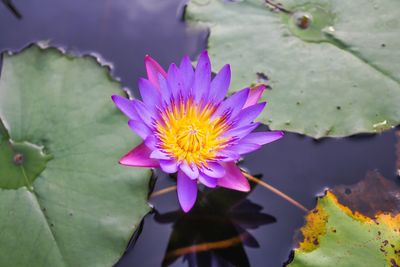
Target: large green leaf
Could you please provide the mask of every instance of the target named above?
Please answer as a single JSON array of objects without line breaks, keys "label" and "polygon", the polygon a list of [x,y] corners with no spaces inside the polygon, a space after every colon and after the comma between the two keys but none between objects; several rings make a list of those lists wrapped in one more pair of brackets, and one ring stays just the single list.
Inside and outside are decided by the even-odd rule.
[{"label": "large green leaf", "polygon": [[126,168],[118,165],[118,158],[139,142],[139,138],[134,136],[126,125],[126,120],[114,106],[110,98],[111,94],[123,93],[119,84],[111,78],[106,67],[101,67],[92,56],[80,58],[66,55],[55,49],[43,49],[33,46],[16,55],[4,54],[0,81],[0,118],[6,127],[0,126],[0,266],[86,266],[111,266],[117,261],[124,251],[131,236],[142,218],[150,210],[146,202],[150,172],[143,169]]},{"label": "large green leaf", "polygon": [[400,262],[400,214],[394,215],[387,213],[380,213],[373,219],[365,216],[357,212],[353,212],[348,208],[340,204],[332,193],[328,192],[323,198],[319,199],[316,209],[310,212],[306,219],[307,223],[301,230],[304,237],[304,240],[296,250],[293,261],[288,265],[291,267],[330,267],[334,266],[338,267],[391,266],[399,266]]},{"label": "large green leaf", "polygon": [[263,82],[269,77],[267,82],[272,88],[266,95],[269,105],[260,120],[274,129],[282,129],[305,134],[318,138],[325,136],[345,136],[362,132],[374,132],[383,130],[400,123],[400,1],[394,0],[287,0],[279,1],[288,13],[271,9],[264,0],[225,1],[221,0],[192,0],[187,7],[186,18],[192,24],[206,26],[210,29],[209,49],[216,71],[227,62],[232,65],[233,92],[252,83]]}]

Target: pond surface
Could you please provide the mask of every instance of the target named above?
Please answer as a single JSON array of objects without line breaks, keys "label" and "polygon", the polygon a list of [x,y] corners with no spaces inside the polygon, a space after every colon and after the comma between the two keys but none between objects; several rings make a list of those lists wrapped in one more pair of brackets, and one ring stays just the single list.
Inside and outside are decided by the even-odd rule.
[{"label": "pond surface", "polygon": [[[141,231],[136,233],[125,254],[115,266],[121,267],[136,266],[158,266],[162,264],[173,266],[281,266],[287,261],[296,241],[297,231],[303,224],[304,212],[261,186],[256,186],[249,195],[223,190],[205,192],[193,211],[187,215],[181,214],[174,191],[149,199],[156,210],[144,218]],[[33,41],[48,40],[51,45],[59,46],[76,53],[95,53],[114,66],[114,75],[120,78],[123,85],[132,90],[133,94],[137,96],[136,85],[137,79],[145,75],[143,60],[148,53],[166,67],[173,62],[179,62],[182,56],[188,54],[194,59],[206,46],[207,32],[190,29],[181,20],[184,2],[177,0],[107,0],[53,1],[49,0],[27,1],[13,1],[22,18],[18,19],[4,5],[0,4],[0,50],[19,50]],[[316,196],[323,194],[324,189],[343,184],[350,185],[362,180],[368,172],[375,170],[398,185],[396,161],[396,128],[378,135],[366,135],[340,139],[325,139],[318,141],[293,133],[287,133],[283,139],[265,146],[260,150],[245,157],[240,166],[292,197],[311,210],[316,205]],[[157,179],[154,191],[174,185],[173,179],[156,172]],[[194,249],[192,244],[215,244],[214,250],[188,254],[181,247]]]}]

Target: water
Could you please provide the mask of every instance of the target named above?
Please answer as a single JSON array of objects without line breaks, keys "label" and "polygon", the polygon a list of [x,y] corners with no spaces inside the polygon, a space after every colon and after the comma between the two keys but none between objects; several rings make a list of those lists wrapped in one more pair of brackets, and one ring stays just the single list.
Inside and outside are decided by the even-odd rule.
[{"label": "water", "polygon": [[49,40],[50,44],[64,47],[69,51],[81,53],[95,53],[101,55],[104,60],[115,65],[114,74],[120,78],[124,86],[135,88],[138,78],[145,75],[143,60],[145,55],[149,54],[165,66],[173,62],[179,62],[182,55],[187,54],[194,56],[205,46],[205,38],[207,33],[188,30],[180,18],[183,10],[183,2],[175,0],[135,0],[59,1],[44,0],[36,1],[24,1],[14,0],[13,2],[23,17],[19,20],[0,2],[0,49],[20,50],[28,43],[35,41]]},{"label": "water", "polygon": [[[116,266],[120,267],[137,266],[160,266],[163,261],[174,266],[195,266],[196,262],[203,266],[282,266],[288,258],[295,241],[296,231],[303,223],[304,212],[258,185],[248,196],[230,191],[221,190],[204,199],[190,215],[183,215],[179,210],[176,195],[172,192],[150,199],[156,211],[145,217],[140,233],[136,234],[125,254]],[[13,1],[23,17],[20,21],[0,3],[0,51],[8,49],[15,51],[34,41],[50,39],[50,44],[59,45],[70,51],[78,53],[95,53],[114,65],[114,74],[120,78],[123,85],[136,92],[136,80],[145,74],[142,58],[149,53],[165,67],[172,62],[179,62],[183,55],[188,54],[194,58],[206,45],[207,32],[190,30],[180,20],[183,8],[181,0],[150,0],[130,1],[126,0],[70,1],[59,1],[43,0],[33,1]],[[377,170],[385,177],[399,183],[396,174],[396,128],[381,134],[360,136],[341,139],[325,139],[320,141],[288,132],[283,139],[264,147],[260,150],[245,157],[242,166],[255,175],[262,175],[264,180],[292,197],[310,209],[315,206],[316,196],[322,194],[325,188],[341,184],[352,184],[363,179],[368,171]],[[195,242],[216,242],[220,240],[229,240],[233,246],[187,256],[175,260],[170,254],[168,260],[164,260],[168,246],[175,249]],[[158,173],[155,191],[175,184],[171,178]],[[236,242],[239,234],[246,240],[244,245]],[[233,210],[227,207],[237,203]],[[176,238],[176,242],[168,243]]]}]

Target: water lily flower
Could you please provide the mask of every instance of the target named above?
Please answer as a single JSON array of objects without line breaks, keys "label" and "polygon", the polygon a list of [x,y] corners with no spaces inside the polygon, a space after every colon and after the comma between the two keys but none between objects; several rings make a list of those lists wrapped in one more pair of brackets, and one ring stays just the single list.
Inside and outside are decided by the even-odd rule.
[{"label": "water lily flower", "polygon": [[263,145],[283,137],[283,132],[279,131],[261,132],[253,132],[260,123],[254,121],[267,103],[257,103],[265,88],[264,84],[251,88],[245,88],[225,99],[229,87],[231,76],[230,65],[225,65],[212,80],[211,73],[211,65],[207,50],[200,54],[195,70],[187,56],[183,58],[179,66],[171,64],[167,72],[153,59],[149,56],[145,56],[145,63],[148,79],[140,78],[139,83],[139,88],[142,100],[130,99],[115,95],[112,98],[117,107],[129,118],[129,125],[132,130],[143,139],[143,142],[120,159],[120,164],[129,166],[161,168],[164,172],[172,174],[177,172],[177,191],[179,203],[184,211],[188,212],[196,202],[198,181],[209,188],[222,187],[242,191],[250,191],[250,185],[236,164],[242,155],[257,150]]}]

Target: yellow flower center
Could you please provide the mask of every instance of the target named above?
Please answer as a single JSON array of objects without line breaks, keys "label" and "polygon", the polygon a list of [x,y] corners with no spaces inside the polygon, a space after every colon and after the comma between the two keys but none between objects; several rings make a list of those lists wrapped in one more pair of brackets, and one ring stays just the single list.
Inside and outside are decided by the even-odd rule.
[{"label": "yellow flower center", "polygon": [[157,134],[160,141],[160,148],[179,162],[185,161],[190,164],[195,164],[198,166],[206,166],[208,160],[215,159],[218,151],[226,146],[230,138],[220,136],[230,128],[224,116],[211,119],[212,114],[215,112],[215,107],[210,104],[203,106],[200,104],[197,105],[191,98],[185,102],[180,100],[178,103],[173,103],[161,113],[162,120],[157,122],[156,127]]}]

